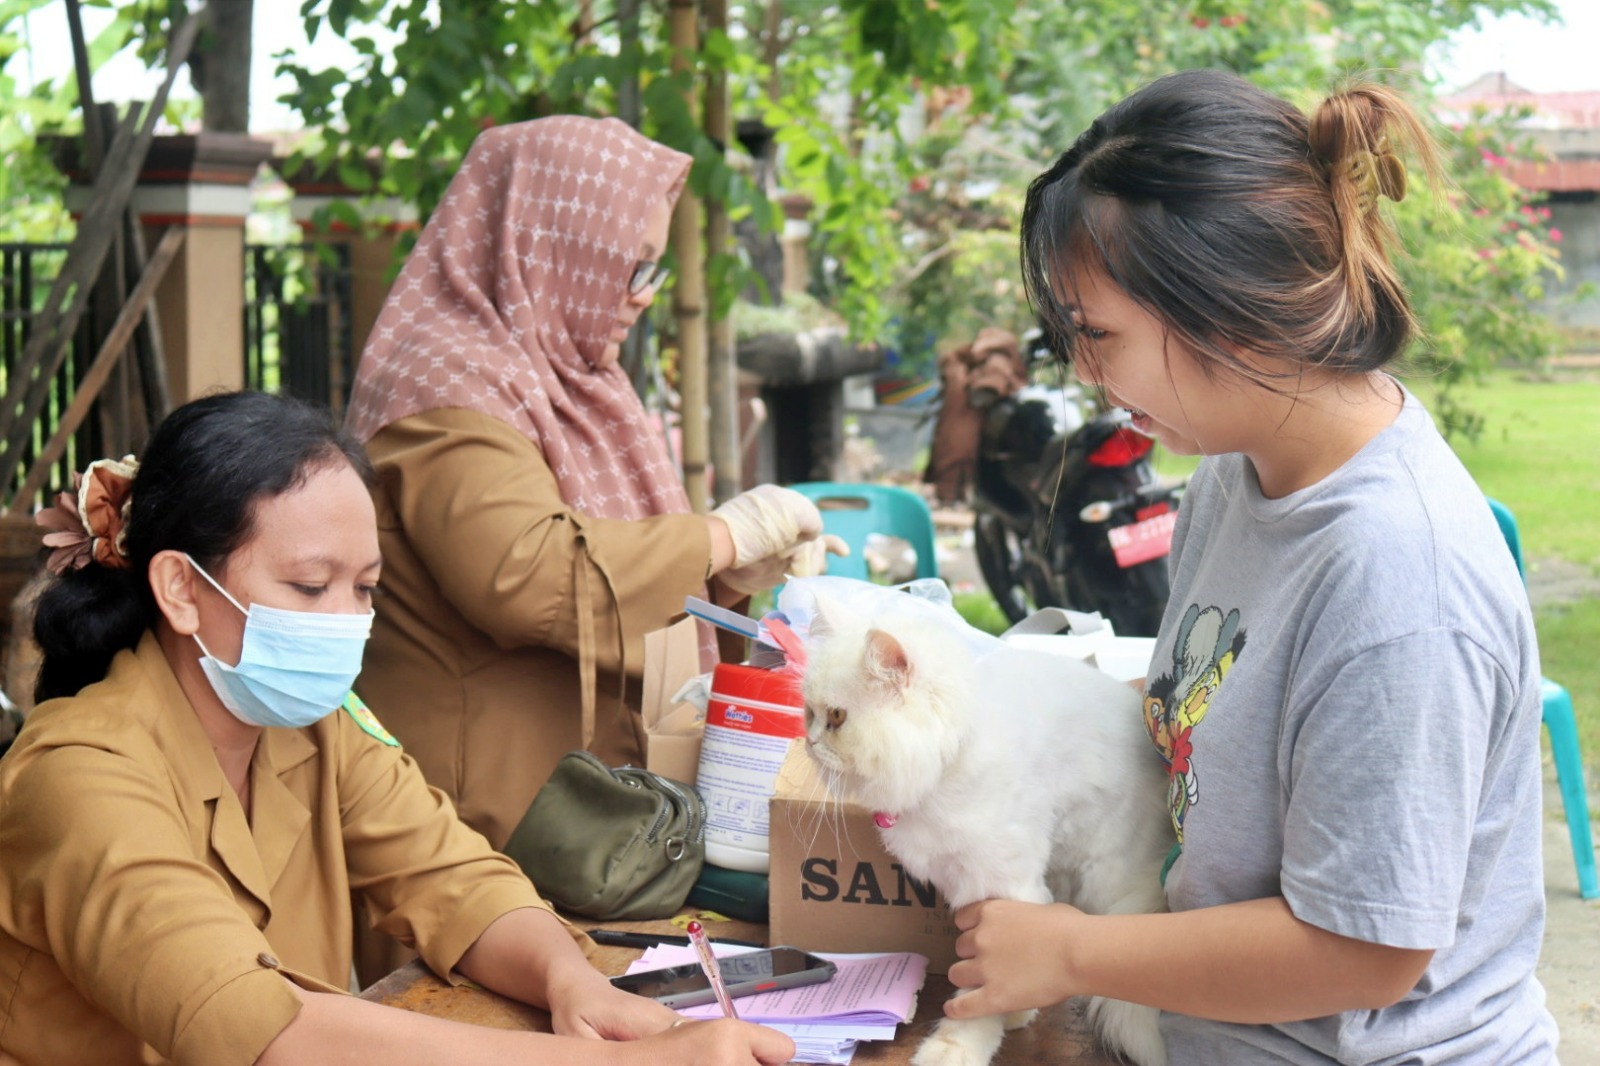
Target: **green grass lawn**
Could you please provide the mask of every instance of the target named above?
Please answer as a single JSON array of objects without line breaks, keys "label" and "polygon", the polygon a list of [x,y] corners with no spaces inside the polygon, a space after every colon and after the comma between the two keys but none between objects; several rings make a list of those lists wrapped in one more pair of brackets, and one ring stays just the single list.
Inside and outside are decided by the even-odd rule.
[{"label": "green grass lawn", "polygon": [[1004,613],[988,591],[981,587],[976,591],[952,594],[953,606],[969,624],[985,632],[998,635],[1011,626]]},{"label": "green grass lawn", "polygon": [[[1532,572],[1555,558],[1600,573],[1600,378],[1534,380],[1518,372],[1501,371],[1462,398],[1485,415],[1489,425],[1478,443],[1458,442],[1456,450],[1486,493],[1506,503],[1517,517],[1525,561]],[[1576,603],[1547,605],[1536,611],[1536,622],[1544,675],[1564,686],[1572,696],[1586,765],[1600,764],[1600,597],[1590,597]],[[1600,796],[1590,794],[1590,807],[1600,806]],[[1415,390],[1426,401],[1426,386]]]}]

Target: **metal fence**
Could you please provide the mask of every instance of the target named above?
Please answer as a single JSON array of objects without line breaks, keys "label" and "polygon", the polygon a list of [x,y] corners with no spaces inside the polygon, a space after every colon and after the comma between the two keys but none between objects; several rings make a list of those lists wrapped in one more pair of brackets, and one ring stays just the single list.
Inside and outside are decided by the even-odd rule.
[{"label": "metal fence", "polygon": [[[66,258],[68,245],[61,243],[0,243],[0,395],[10,387],[14,370],[21,361],[35,320]],[[36,456],[55,431],[63,413],[73,400],[79,382],[94,356],[92,325],[96,320],[95,296],[91,294],[89,307],[79,323],[62,366],[51,382],[47,401],[24,446],[22,458],[10,482],[0,487],[0,496],[8,507],[27,513],[37,501],[13,500]],[[70,440],[61,458],[54,465],[45,491],[71,486],[71,473],[103,453],[103,428],[97,407]]]},{"label": "metal fence", "polygon": [[[290,394],[342,411],[353,373],[349,248],[334,244],[248,245],[243,267],[245,287],[245,387]],[[67,243],[0,243],[0,395],[6,391],[22,358],[36,318],[67,256]],[[64,362],[51,383],[48,400],[24,447],[22,460],[9,483],[0,486],[0,503],[27,511],[40,501],[12,501],[39,450],[55,431],[95,353],[94,324],[99,318],[93,294],[76,331]],[[72,472],[105,454],[106,429],[97,403],[52,470],[45,493],[70,485]]]},{"label": "metal fence", "polygon": [[342,413],[353,374],[350,259],[347,245],[306,243],[286,245],[249,245],[245,254],[245,387],[284,393],[331,407]]}]

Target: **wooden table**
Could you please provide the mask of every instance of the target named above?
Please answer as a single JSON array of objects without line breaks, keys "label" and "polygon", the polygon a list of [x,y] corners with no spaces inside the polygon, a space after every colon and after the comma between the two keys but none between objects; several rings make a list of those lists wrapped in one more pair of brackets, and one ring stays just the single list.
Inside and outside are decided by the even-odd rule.
[{"label": "wooden table", "polygon": [[[451,1020],[499,1028],[550,1032],[549,1013],[476,987],[451,987],[418,961],[411,961],[360,993],[364,999]],[[1119,1066],[1096,1043],[1086,1023],[1083,1000],[1075,1000],[1044,1010],[1029,1028],[1008,1033],[993,1066]],[[953,989],[942,975],[929,975],[919,996],[917,1013],[910,1025],[902,1025],[895,1040],[860,1043],[853,1062],[865,1066],[904,1066],[942,1014],[942,1005]],[[621,974],[641,949],[601,946],[592,960],[606,974]],[[707,926],[711,936],[766,942],[766,926],[734,921]],[[664,921],[599,923],[579,921],[580,925],[681,935],[681,930]]]}]

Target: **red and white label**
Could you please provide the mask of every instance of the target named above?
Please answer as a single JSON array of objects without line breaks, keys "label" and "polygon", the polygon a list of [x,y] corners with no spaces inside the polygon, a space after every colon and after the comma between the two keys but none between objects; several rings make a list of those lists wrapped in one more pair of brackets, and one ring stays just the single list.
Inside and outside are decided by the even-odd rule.
[{"label": "red and white label", "polygon": [[752,701],[737,702],[719,698],[714,692],[708,704],[706,724],[710,726],[783,738],[794,738],[805,736],[805,725],[802,712],[798,709],[759,704]]},{"label": "red and white label", "polygon": [[1130,524],[1109,529],[1107,535],[1119,567],[1125,569],[1153,559],[1161,558],[1169,554],[1177,514],[1175,510]]}]

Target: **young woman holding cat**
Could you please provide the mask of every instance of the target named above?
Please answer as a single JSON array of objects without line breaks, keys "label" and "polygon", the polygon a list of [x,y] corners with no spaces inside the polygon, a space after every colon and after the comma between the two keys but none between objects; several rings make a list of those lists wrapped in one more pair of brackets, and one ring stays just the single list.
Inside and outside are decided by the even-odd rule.
[{"label": "young woman holding cat", "polygon": [[1179,841],[1164,877],[1169,914],[1090,916],[1066,905],[992,900],[962,907],[951,1017],[979,1017],[1091,994],[1156,1006],[1173,1063],[1356,1062],[1500,1063],[1553,1061],[1557,1032],[1534,974],[1543,928],[1537,646],[1524,589],[1484,499],[1414,396],[1385,370],[1413,338],[1416,324],[1387,252],[1392,236],[1377,200],[1404,196],[1406,174],[1393,145],[1404,140],[1434,169],[1428,134],[1394,91],[1366,84],[1330,96],[1310,117],[1228,73],[1195,70],[1162,78],[1107,111],[1028,190],[1021,252],[1029,293],[1080,374],[1173,452],[1205,456],[1189,484],[1172,547],[1172,593],[1145,690],[1145,722],[1168,767],[1170,816]]}]

